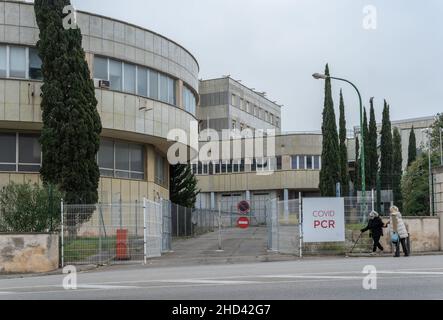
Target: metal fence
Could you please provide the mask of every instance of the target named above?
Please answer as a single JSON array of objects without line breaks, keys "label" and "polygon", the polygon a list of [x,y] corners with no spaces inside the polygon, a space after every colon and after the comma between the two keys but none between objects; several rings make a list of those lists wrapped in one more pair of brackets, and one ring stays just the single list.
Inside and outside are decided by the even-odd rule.
[{"label": "metal fence", "polygon": [[89,205],[68,205],[61,203],[61,248],[62,266],[70,264],[96,264],[101,265],[114,263],[135,262],[145,262],[147,258],[160,256],[163,248],[163,212],[161,204],[145,200],[132,203],[117,203]]},{"label": "metal fence", "polygon": [[216,219],[217,211],[208,209],[199,209],[187,208],[167,201],[167,205],[170,209],[171,225],[171,238],[193,237],[216,230],[217,223]]},{"label": "metal fence", "polygon": [[[273,200],[269,201],[267,205],[268,219],[268,249],[276,252],[300,256],[305,255],[346,254],[352,249],[360,234],[360,230],[366,223],[369,212],[374,209],[373,196],[364,198],[360,197],[349,197],[345,198],[345,242],[311,243],[303,243],[302,227],[303,219],[301,214],[303,206],[303,199],[298,199],[285,201]],[[356,252],[367,252],[371,246],[371,242],[369,237],[361,237],[353,251]]]}]

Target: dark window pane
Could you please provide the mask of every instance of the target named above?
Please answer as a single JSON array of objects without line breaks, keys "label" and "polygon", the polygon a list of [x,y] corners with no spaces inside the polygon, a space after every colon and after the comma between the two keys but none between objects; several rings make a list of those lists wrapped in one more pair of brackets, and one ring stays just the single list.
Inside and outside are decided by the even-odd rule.
[{"label": "dark window pane", "polygon": [[0,136],[0,163],[16,163],[16,134],[12,133],[12,134],[1,133]]},{"label": "dark window pane", "polygon": [[313,169],[313,165],[312,156],[307,156],[306,159],[306,168],[309,170]]},{"label": "dark window pane", "polygon": [[6,77],[6,72],[7,68],[6,61],[6,46],[0,46],[0,77]]},{"label": "dark window pane", "polygon": [[40,164],[41,160],[41,149],[40,144],[38,140],[39,137],[37,135],[27,134],[19,134],[19,163],[24,164]]},{"label": "dark window pane", "polygon": [[305,156],[299,156],[299,168],[300,170],[304,170],[306,169],[305,164]]},{"label": "dark window pane", "polygon": [[168,79],[165,75],[161,74],[160,75],[160,100],[164,102],[168,102]]},{"label": "dark window pane", "polygon": [[316,169],[316,170],[320,169],[320,156],[315,156],[314,159],[314,169]]},{"label": "dark window pane", "polygon": [[107,58],[104,58],[96,56],[94,58],[94,78],[104,80],[108,80],[108,62]]},{"label": "dark window pane", "polygon": [[116,177],[119,178],[129,178],[129,172],[123,171],[116,171]]},{"label": "dark window pane", "polygon": [[158,73],[155,71],[150,70],[149,75],[149,86],[150,88],[149,93],[149,97],[153,99],[158,99]]},{"label": "dark window pane", "polygon": [[100,148],[98,156],[98,159],[99,167],[113,170],[114,168],[114,145],[113,141],[109,140],[102,140],[100,144]]},{"label": "dark window pane", "polygon": [[100,172],[101,176],[109,177],[113,177],[114,176],[114,172],[113,170],[105,169],[100,169]]},{"label": "dark window pane", "polygon": [[10,77],[17,78],[25,78],[26,76],[26,53],[25,48],[21,47],[10,47],[10,58],[9,62],[10,66]]},{"label": "dark window pane", "polygon": [[282,156],[277,156],[276,160],[277,162],[277,170],[282,170]]},{"label": "dark window pane", "polygon": [[11,165],[5,164],[0,164],[0,171],[15,172],[16,170],[16,166],[15,164]]},{"label": "dark window pane", "polygon": [[131,165],[130,169],[133,173],[133,171],[140,172],[144,172],[144,159],[143,146],[139,145],[132,145],[130,146],[131,158]]},{"label": "dark window pane", "polygon": [[113,60],[109,60],[109,68],[111,89],[114,90],[121,91],[122,89],[122,62],[117,61]]},{"label": "dark window pane", "polygon": [[132,172],[130,175],[131,179],[143,180],[144,178],[144,174],[142,173],[136,173]]},{"label": "dark window pane", "polygon": [[115,142],[115,159],[116,163],[115,168],[118,170],[125,170],[129,171],[129,145],[126,143]]},{"label": "dark window pane", "polygon": [[18,171],[21,172],[34,172],[36,173],[40,171],[40,165],[19,165],[18,167]]},{"label": "dark window pane", "polygon": [[42,62],[38,54],[38,50],[34,48],[30,48],[29,51],[29,76],[31,79],[38,80],[42,80],[43,78],[41,70]]},{"label": "dark window pane", "polygon": [[147,89],[148,91],[147,84],[147,69],[142,67],[137,67],[137,80],[138,92],[137,90],[138,95],[144,96],[147,97]]},{"label": "dark window pane", "polygon": [[133,95],[136,91],[136,66],[134,65],[125,63],[124,66],[124,91],[129,93],[133,93]]}]

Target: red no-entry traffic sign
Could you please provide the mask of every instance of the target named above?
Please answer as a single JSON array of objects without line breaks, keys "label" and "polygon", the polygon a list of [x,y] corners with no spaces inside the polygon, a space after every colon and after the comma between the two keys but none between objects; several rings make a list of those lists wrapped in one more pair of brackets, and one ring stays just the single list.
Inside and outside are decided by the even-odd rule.
[{"label": "red no-entry traffic sign", "polygon": [[250,220],[246,217],[242,217],[238,219],[237,223],[238,227],[242,229],[246,229],[248,228],[250,224]]}]

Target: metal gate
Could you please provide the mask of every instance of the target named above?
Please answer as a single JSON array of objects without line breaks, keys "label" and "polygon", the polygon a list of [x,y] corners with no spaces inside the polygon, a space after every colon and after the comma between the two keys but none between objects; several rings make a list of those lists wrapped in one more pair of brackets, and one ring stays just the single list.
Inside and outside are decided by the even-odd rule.
[{"label": "metal gate", "polygon": [[163,213],[161,204],[144,199],[143,201],[136,201],[132,203],[116,203],[88,205],[76,204],[61,204],[61,265],[95,264],[99,265],[146,261],[147,258],[156,257],[161,255],[163,244]]}]

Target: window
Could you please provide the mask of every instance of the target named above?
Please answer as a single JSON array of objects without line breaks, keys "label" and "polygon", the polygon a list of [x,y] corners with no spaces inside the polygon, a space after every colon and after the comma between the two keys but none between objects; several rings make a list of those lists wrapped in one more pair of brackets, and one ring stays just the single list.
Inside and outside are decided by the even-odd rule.
[{"label": "window", "polygon": [[18,161],[19,166],[18,171],[23,172],[39,172],[40,168],[41,158],[41,147],[37,136],[33,134],[19,134],[19,163]]},{"label": "window", "polygon": [[296,156],[291,156],[291,166],[292,170],[297,170],[298,168],[298,157]]},{"label": "window", "polygon": [[41,70],[42,62],[38,54],[38,50],[34,48],[30,48],[29,51],[29,75],[30,79],[39,80],[43,80],[43,76]]},{"label": "window", "polygon": [[185,86],[183,86],[183,93],[182,91],[183,97],[183,101],[186,112],[187,111],[194,115],[195,115],[196,109],[196,101],[195,97],[193,93],[190,89]]},{"label": "window", "polygon": [[0,133],[0,150],[3,150],[0,153],[0,171],[17,171],[16,164],[16,133]]},{"label": "window", "polygon": [[239,106],[241,110],[244,110],[244,101],[241,97],[240,100],[240,105]]},{"label": "window", "polygon": [[136,66],[134,65],[125,63],[124,66],[124,91],[130,93],[135,94],[136,92]]},{"label": "window", "polygon": [[236,96],[237,95],[233,94],[231,96],[231,104],[232,106],[236,106],[237,98],[236,100]]},{"label": "window", "polygon": [[110,59],[109,62],[109,74],[110,86],[112,90],[122,91],[122,62],[115,61]]},{"label": "window", "polygon": [[276,169],[278,170],[282,170],[282,156],[277,156],[276,159]]},{"label": "window", "polygon": [[236,129],[237,125],[236,120],[232,120],[232,129]]},{"label": "window", "polygon": [[259,116],[259,111],[258,107],[254,105],[254,116],[257,117]]},{"label": "window", "polygon": [[299,164],[298,169],[300,170],[304,170],[306,169],[305,162],[305,156],[298,156],[298,166]]},{"label": "window", "polygon": [[100,144],[100,147],[98,155],[98,163],[100,170],[100,172],[102,176],[106,176],[113,177],[114,175],[114,142],[110,140],[102,140]]},{"label": "window", "polygon": [[321,168],[321,160],[320,158],[322,157],[318,156],[314,156],[314,169],[316,170],[320,170]]},{"label": "window", "polygon": [[108,80],[108,59],[96,56],[94,58],[94,78],[97,79],[104,80]]},{"label": "window", "polygon": [[156,184],[158,184],[162,185],[166,184],[165,169],[165,158],[158,154],[156,154],[156,158],[155,175],[155,180]]},{"label": "window", "polygon": [[168,99],[168,84],[166,75],[160,74],[160,100],[163,101],[167,101]]},{"label": "window", "polygon": [[308,170],[312,170],[313,168],[313,156],[306,156],[306,169]]},{"label": "window", "polygon": [[218,174],[220,173],[220,168],[221,170],[220,163],[218,162],[216,162],[214,166],[215,166],[215,173]]},{"label": "window", "polygon": [[137,94],[142,96],[147,97],[148,95],[148,72],[147,68],[142,67],[138,67],[137,70]]},{"label": "window", "polygon": [[157,101],[159,97],[158,90],[159,86],[158,85],[158,72],[150,70],[149,75],[149,84],[150,88],[149,93],[149,97],[153,99],[157,99]]},{"label": "window", "polygon": [[248,100],[246,103],[246,111],[247,113],[251,113],[251,108],[250,103]]},{"label": "window", "polygon": [[276,122],[275,120],[276,123],[275,124],[277,128],[280,128],[280,118],[278,117],[276,117]]},{"label": "window", "polygon": [[[175,80],[169,77],[167,78],[168,84],[168,98],[167,102],[170,104],[175,105]],[[194,104],[195,106],[195,102],[194,100]]]},{"label": "window", "polygon": [[6,46],[0,46],[0,77],[6,77],[7,75],[7,51]]},{"label": "window", "polygon": [[270,114],[270,120],[269,120],[271,124],[274,124],[274,115],[272,114]]},{"label": "window", "polygon": [[9,76],[13,78],[26,78],[26,49],[23,47],[17,47],[12,46],[10,47],[9,68]]},{"label": "window", "polygon": [[0,154],[0,171],[17,172],[39,172],[41,165],[41,149],[39,141],[39,136],[34,134],[16,133],[0,133],[0,150],[3,150]]},{"label": "window", "polygon": [[122,142],[116,142],[112,140],[103,139],[100,144],[100,149],[98,155],[98,162],[101,175],[109,177],[126,178],[137,179],[141,180],[144,179],[144,149],[143,145],[133,144]]}]

